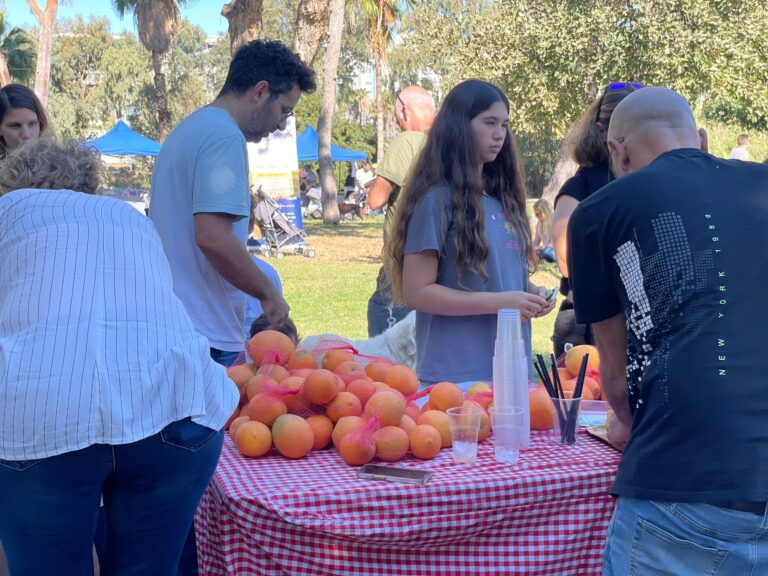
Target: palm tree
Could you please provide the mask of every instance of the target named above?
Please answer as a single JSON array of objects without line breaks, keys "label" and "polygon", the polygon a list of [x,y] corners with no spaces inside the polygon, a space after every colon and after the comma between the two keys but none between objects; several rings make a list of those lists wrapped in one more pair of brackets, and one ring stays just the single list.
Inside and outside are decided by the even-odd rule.
[{"label": "palm tree", "polygon": [[178,30],[179,10],[179,3],[184,4],[187,0],[113,0],[115,8],[122,18],[126,12],[133,12],[141,44],[151,53],[154,76],[156,110],[158,115],[159,141],[164,141],[170,129],[171,118],[168,103],[165,73],[165,54],[176,36]]},{"label": "palm tree", "polygon": [[384,74],[388,52],[396,27],[405,11],[415,6],[418,0],[360,0],[360,7],[367,17],[369,26],[368,36],[374,59],[377,125],[377,162],[381,162],[384,150],[384,125],[385,107],[383,94]]},{"label": "palm tree", "polygon": [[228,21],[228,28],[230,39],[230,49],[233,56],[239,47],[244,44],[260,37],[262,26],[263,0],[232,0],[223,6],[221,13]]},{"label": "palm tree", "polygon": [[36,18],[39,25],[38,36],[38,49],[35,79],[35,91],[44,107],[47,103],[48,91],[50,76],[52,45],[54,26],[58,4],[58,0],[47,0],[45,11],[38,6],[37,0],[27,0],[29,6]]},{"label": "palm tree", "polygon": [[28,82],[33,76],[37,50],[32,37],[24,30],[16,27],[11,29],[5,19],[5,12],[0,12],[0,87],[13,81],[24,83]]},{"label": "palm tree", "polygon": [[336,90],[344,24],[344,6],[345,0],[331,0],[329,4],[328,39],[324,56],[323,69],[321,109],[318,121],[318,143],[319,177],[322,191],[323,221],[327,224],[338,224],[340,220],[338,208],[336,183],[333,173],[333,167],[331,159],[331,136],[336,103]]}]

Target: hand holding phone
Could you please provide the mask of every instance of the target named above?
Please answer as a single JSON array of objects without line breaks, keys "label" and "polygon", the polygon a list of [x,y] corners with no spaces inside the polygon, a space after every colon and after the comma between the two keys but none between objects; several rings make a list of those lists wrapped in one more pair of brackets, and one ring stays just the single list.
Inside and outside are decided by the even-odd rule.
[{"label": "hand holding phone", "polygon": [[559,290],[559,288],[557,287],[553,287],[547,292],[545,296],[545,301],[550,302],[555,299]]}]

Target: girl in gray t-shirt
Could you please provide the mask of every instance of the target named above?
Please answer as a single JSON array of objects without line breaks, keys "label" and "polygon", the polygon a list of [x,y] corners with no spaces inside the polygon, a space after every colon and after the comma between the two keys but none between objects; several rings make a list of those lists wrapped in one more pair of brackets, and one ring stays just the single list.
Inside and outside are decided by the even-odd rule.
[{"label": "girl in gray t-shirt", "polygon": [[491,379],[497,311],[503,308],[518,308],[523,319],[527,354],[530,359],[530,319],[550,312],[554,305],[543,298],[546,289],[530,283],[529,272],[535,260],[525,207],[526,198],[517,148],[508,127],[509,105],[507,98],[498,87],[480,80],[468,80],[455,87],[446,97],[405,187],[394,229],[387,246],[387,263],[395,298],[416,309],[417,371],[423,385],[445,380],[456,382]]}]

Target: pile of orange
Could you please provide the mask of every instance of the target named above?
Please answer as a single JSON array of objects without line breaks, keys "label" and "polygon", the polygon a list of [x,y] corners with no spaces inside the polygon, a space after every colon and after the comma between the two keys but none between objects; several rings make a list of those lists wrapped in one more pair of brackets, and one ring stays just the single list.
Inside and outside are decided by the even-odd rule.
[{"label": "pile of orange", "polygon": [[274,449],[286,458],[302,458],[314,450],[322,450],[332,445],[349,465],[362,465],[376,458],[385,462],[396,462],[410,454],[421,459],[435,458],[442,448],[451,446],[451,437],[446,409],[464,404],[479,405],[483,410],[479,442],[490,436],[490,419],[486,411],[490,403],[490,387],[483,382],[470,387],[466,395],[453,383],[443,382],[430,389],[428,402],[421,408],[408,398],[419,391],[419,381],[415,372],[406,366],[383,361],[373,361],[364,366],[358,363],[354,355],[347,350],[331,350],[317,360],[309,351],[294,348],[292,342],[280,332],[268,330],[259,333],[247,342],[246,349],[253,362],[229,368],[228,374],[241,390],[241,403],[227,423],[229,433],[239,451],[246,457],[260,457]]}]

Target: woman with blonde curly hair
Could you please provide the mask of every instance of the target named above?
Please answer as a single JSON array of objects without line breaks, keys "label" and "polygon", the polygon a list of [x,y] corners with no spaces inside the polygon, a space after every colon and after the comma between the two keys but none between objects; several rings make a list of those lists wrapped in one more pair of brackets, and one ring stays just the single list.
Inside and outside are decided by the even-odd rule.
[{"label": "woman with blonde curly hair", "polygon": [[238,403],[238,392],[222,368],[210,358],[208,341],[196,333],[182,304],[173,293],[170,269],[159,237],[149,220],[124,201],[99,196],[101,164],[92,149],[42,139],[25,143],[10,153],[0,168],[0,307],[0,533],[12,574],[80,575],[93,573],[92,546],[102,497],[106,514],[107,542],[101,569],[106,574],[174,575],[196,506],[213,473],[222,445],[222,427]]}]

